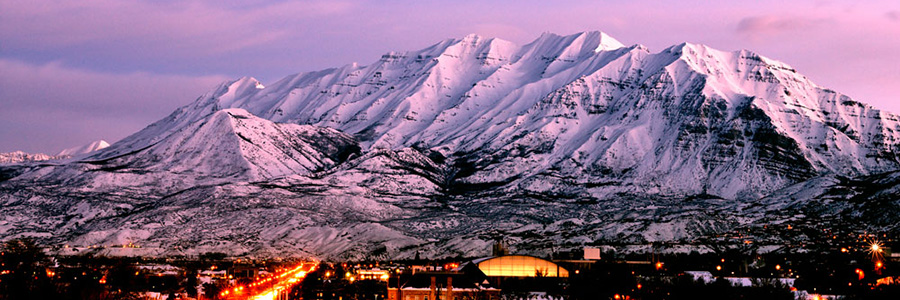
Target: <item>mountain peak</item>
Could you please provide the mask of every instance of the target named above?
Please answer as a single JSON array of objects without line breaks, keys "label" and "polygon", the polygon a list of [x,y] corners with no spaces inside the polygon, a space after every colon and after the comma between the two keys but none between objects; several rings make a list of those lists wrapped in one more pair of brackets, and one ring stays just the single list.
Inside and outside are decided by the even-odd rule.
[{"label": "mountain peak", "polygon": [[224,107],[229,107],[235,101],[256,92],[264,87],[257,79],[249,76],[246,76],[236,80],[224,83],[220,87],[216,95],[221,106]]},{"label": "mountain peak", "polygon": [[492,38],[484,37],[475,33],[470,33],[462,38],[462,41],[466,41],[475,42],[482,40],[489,40],[494,38]]},{"label": "mountain peak", "polygon": [[625,45],[620,42],[606,33],[601,31],[589,31],[581,33],[583,34],[599,40],[596,47],[594,51],[596,52],[613,50],[625,47]]},{"label": "mountain peak", "polygon": [[72,156],[76,155],[85,154],[99,150],[109,147],[109,143],[104,140],[98,140],[81,146],[69,148],[63,150],[56,156]]}]

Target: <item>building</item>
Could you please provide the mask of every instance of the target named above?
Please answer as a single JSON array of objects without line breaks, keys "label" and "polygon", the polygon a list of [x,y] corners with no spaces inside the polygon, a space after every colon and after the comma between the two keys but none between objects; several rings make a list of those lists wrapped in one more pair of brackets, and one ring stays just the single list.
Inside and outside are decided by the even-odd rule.
[{"label": "building", "polygon": [[493,277],[553,277],[564,278],[569,277],[569,271],[555,263],[541,258],[523,255],[507,255],[505,256],[491,257],[474,260],[471,263],[477,266],[486,276]]},{"label": "building", "polygon": [[597,248],[584,247],[583,252],[583,259],[586,260],[600,260],[601,258],[601,249]]},{"label": "building", "polygon": [[509,292],[520,293],[518,292],[529,293],[538,292],[553,295],[561,295],[562,289],[570,274],[568,269],[552,261],[536,257],[524,255],[504,255],[477,259],[464,264],[457,269],[474,269],[484,274],[487,279],[493,287],[500,288]]},{"label": "building", "polygon": [[376,268],[372,269],[360,269],[356,270],[357,278],[355,279],[362,280],[376,280],[387,281],[390,275],[390,270],[383,270]]},{"label": "building", "polygon": [[500,290],[491,286],[486,277],[475,269],[469,269],[462,272],[419,272],[413,275],[399,287],[388,287],[388,300],[500,300]]},{"label": "building", "polygon": [[251,278],[251,279],[259,277],[259,268],[252,266],[234,266],[229,273],[235,278]]}]

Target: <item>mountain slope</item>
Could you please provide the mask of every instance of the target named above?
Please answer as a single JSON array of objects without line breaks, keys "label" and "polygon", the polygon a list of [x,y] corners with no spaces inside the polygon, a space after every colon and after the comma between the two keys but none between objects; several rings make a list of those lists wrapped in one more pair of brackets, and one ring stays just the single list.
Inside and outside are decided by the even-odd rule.
[{"label": "mountain slope", "polygon": [[132,188],[149,196],[170,193],[200,185],[220,184],[225,182],[266,180],[296,174],[308,174],[335,166],[360,149],[352,137],[332,129],[292,124],[278,124],[254,116],[241,109],[225,109],[208,114],[204,118],[176,130],[139,149],[127,148],[127,144],[117,143],[94,154],[68,164],[47,167],[37,171],[24,174],[12,180],[32,181],[65,186],[78,186],[81,190],[110,192],[125,188]]}]

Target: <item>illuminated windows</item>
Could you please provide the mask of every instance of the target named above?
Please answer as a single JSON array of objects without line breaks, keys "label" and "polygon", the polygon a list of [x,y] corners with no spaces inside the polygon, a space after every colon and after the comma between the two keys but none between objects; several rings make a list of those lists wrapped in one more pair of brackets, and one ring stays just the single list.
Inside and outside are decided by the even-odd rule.
[{"label": "illuminated windows", "polygon": [[568,271],[552,262],[535,257],[518,255],[511,255],[487,259],[478,263],[478,268],[488,276],[523,277],[569,277]]}]

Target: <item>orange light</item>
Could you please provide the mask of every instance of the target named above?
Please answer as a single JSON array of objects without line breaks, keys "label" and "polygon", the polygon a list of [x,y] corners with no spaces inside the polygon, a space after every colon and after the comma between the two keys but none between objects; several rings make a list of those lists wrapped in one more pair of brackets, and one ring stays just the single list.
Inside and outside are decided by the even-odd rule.
[{"label": "orange light", "polygon": [[658,270],[662,268],[663,264],[664,263],[658,262],[656,264],[656,269]]},{"label": "orange light", "polygon": [[776,270],[780,270],[781,268],[781,266],[780,265],[776,265],[775,268]]},{"label": "orange light", "polygon": [[721,271],[722,269],[723,268],[719,265],[717,265],[716,268],[716,270]]},{"label": "orange light", "polygon": [[637,289],[641,289],[642,287],[642,285],[641,284],[637,284],[636,288],[637,286]]},{"label": "orange light", "polygon": [[846,248],[841,248],[841,252],[844,253],[848,252],[848,249]]},{"label": "orange light", "polygon": [[616,299],[621,299],[621,296],[619,294],[615,294],[613,298]]},{"label": "orange light", "polygon": [[881,261],[878,261],[878,263],[877,261],[875,265],[877,269],[878,267],[879,269],[883,267],[883,263]]}]

